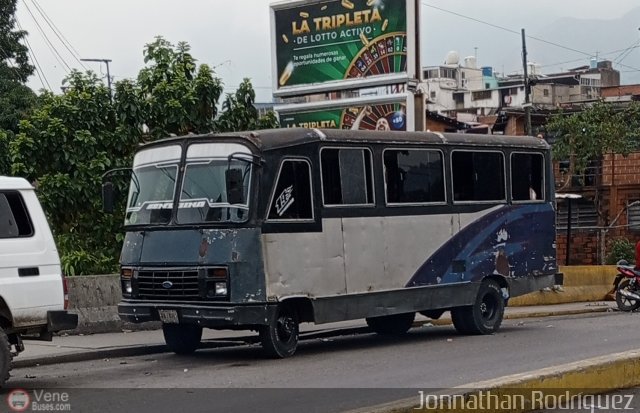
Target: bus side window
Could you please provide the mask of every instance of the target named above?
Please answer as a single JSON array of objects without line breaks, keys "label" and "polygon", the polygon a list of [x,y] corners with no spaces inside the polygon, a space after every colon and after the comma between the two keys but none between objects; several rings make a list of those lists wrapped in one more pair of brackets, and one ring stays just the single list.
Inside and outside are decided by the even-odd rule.
[{"label": "bus side window", "polygon": [[513,153],[511,156],[511,182],[512,200],[517,201],[544,200],[544,159],[541,154]]},{"label": "bus side window", "polygon": [[272,200],[269,209],[268,220],[273,221],[284,220],[288,221],[293,220],[313,220],[313,211],[311,173],[309,162],[302,160],[285,160],[281,166]]},{"label": "bus side window", "polygon": [[453,181],[454,201],[505,201],[505,184],[504,157],[501,152],[473,151],[467,151],[457,150],[452,153],[452,165]]},{"label": "bus side window", "polygon": [[385,172],[387,204],[419,204],[445,202],[445,194],[442,152],[430,150],[385,150],[383,155]]},{"label": "bus side window", "polygon": [[372,164],[371,152],[367,149],[353,148],[322,148],[321,153],[322,184],[324,204],[333,206],[344,205],[354,206],[363,205],[370,205],[374,204],[373,193]]}]

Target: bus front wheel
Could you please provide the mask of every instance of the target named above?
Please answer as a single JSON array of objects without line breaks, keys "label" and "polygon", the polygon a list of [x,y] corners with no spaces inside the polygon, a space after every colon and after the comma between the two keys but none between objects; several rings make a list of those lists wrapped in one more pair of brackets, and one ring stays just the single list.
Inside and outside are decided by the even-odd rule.
[{"label": "bus front wheel", "polygon": [[186,324],[163,324],[163,333],[168,349],[177,354],[182,355],[192,354],[199,346],[202,335],[202,327],[196,325]]},{"label": "bus front wheel", "polygon": [[460,334],[478,335],[485,334],[493,334],[499,330],[504,314],[505,302],[501,292],[500,286],[493,280],[487,280],[482,282],[474,304],[470,306],[458,307],[451,310],[453,325]]},{"label": "bus front wheel", "polygon": [[284,358],[292,356],[295,352],[297,348],[299,336],[299,319],[295,309],[285,305],[279,305],[274,316],[271,320],[268,325],[262,326],[259,330],[261,344],[267,356],[274,358]]},{"label": "bus front wheel", "polygon": [[366,318],[366,321],[371,330],[380,335],[394,336],[403,335],[412,327],[415,317],[415,313],[405,313],[385,316]]}]

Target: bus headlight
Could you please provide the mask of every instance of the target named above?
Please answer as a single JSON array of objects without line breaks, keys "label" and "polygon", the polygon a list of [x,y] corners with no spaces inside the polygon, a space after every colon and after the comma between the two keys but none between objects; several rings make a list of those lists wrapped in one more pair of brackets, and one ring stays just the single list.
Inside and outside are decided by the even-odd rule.
[{"label": "bus headlight", "polygon": [[123,290],[125,294],[132,294],[132,284],[130,279],[126,280],[123,280]]},{"label": "bus headlight", "polygon": [[215,294],[219,296],[226,296],[228,292],[227,283],[225,282],[216,282],[215,285]]}]

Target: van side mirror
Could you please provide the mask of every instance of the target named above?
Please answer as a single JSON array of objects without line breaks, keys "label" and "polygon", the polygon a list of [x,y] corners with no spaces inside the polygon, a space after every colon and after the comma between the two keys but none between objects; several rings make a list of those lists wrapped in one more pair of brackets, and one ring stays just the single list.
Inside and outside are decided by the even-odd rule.
[{"label": "van side mirror", "polygon": [[112,182],[105,182],[102,187],[103,208],[103,212],[110,214],[114,213],[114,187]]},{"label": "van side mirror", "polygon": [[225,173],[226,186],[227,190],[227,201],[231,204],[245,204],[244,193],[244,178],[242,169],[235,168],[233,169],[227,169]]}]

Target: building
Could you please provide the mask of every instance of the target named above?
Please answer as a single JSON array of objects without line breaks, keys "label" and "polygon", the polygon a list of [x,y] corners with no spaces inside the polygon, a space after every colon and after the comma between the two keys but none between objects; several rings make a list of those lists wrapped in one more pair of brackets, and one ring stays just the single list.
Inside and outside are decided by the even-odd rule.
[{"label": "building", "polygon": [[[427,110],[461,121],[484,123],[490,126],[492,133],[501,133],[515,135],[524,134],[524,107],[526,100],[526,92],[523,74],[506,76],[496,74],[491,67],[477,67],[476,59],[471,56],[461,61],[457,52],[449,52],[443,65],[424,68],[421,88],[425,93]],[[597,62],[593,59],[590,65],[578,67],[563,73],[543,74],[540,65],[529,63],[533,125],[543,126],[549,114],[560,109],[568,109],[600,99],[603,88],[618,87],[620,80],[620,72],[614,69],[610,61]]]}]

